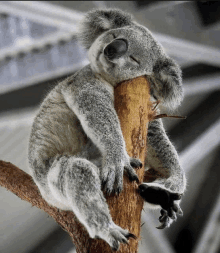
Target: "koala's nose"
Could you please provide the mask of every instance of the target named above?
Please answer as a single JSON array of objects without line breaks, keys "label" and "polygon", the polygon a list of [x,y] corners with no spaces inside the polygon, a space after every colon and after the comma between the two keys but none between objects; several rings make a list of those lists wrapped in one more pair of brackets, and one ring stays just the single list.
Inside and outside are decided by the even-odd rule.
[{"label": "koala's nose", "polygon": [[104,50],[104,54],[109,60],[113,60],[114,59],[119,58],[124,55],[127,51],[128,47],[127,41],[123,39],[117,39],[115,40],[107,46],[106,47]]}]

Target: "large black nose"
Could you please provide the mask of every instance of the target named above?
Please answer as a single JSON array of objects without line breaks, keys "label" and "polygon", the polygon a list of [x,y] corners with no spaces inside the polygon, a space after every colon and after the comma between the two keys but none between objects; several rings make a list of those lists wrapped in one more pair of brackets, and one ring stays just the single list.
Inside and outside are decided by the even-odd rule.
[{"label": "large black nose", "polygon": [[124,55],[127,51],[128,47],[127,41],[123,39],[117,39],[115,40],[107,46],[106,47],[104,50],[104,54],[109,60],[113,60],[114,59],[119,58]]}]

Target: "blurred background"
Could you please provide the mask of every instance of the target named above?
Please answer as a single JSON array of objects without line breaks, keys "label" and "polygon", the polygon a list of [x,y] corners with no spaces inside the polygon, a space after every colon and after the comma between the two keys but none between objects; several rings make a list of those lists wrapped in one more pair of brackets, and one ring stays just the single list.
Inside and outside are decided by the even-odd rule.
[{"label": "blurred background", "polygon": [[[179,63],[183,71],[183,78],[185,97],[181,107],[174,113],[177,115],[187,116],[186,120],[168,118],[163,120],[168,134],[177,149],[188,180],[187,187],[181,206],[184,213],[170,228],[163,231],[155,229],[158,224],[159,212],[143,210],[142,219],[142,239],[139,246],[139,253],[176,253],[180,252],[191,253],[209,253],[220,252],[220,120],[220,1],[61,1],[0,1],[0,160],[9,161],[28,173],[27,148],[31,124],[39,105],[48,92],[61,80],[74,73],[88,63],[87,53],[77,44],[75,36],[78,22],[83,18],[84,13],[94,8],[111,7],[117,7],[133,14],[136,20],[150,29],[169,55]],[[0,187],[0,253],[74,253],[75,249],[67,233],[62,230],[47,214]]]}]

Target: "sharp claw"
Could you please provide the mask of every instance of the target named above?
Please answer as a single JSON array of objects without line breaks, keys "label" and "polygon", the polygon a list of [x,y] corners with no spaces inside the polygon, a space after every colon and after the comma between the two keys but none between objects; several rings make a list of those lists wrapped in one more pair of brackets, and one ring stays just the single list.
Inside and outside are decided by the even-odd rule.
[{"label": "sharp claw", "polygon": [[136,161],[132,161],[131,159],[130,164],[130,165],[135,168],[142,168],[143,165],[141,161],[137,159]]},{"label": "sharp claw", "polygon": [[107,195],[109,196],[113,193],[116,192],[111,188],[106,187],[105,190]]},{"label": "sharp claw", "polygon": [[106,190],[106,193],[109,197],[111,193],[110,190]]},{"label": "sharp claw", "polygon": [[115,241],[113,244],[112,250],[115,251],[117,251],[119,248],[119,246],[117,242]]},{"label": "sharp claw", "polygon": [[161,223],[165,222],[165,221],[167,217],[166,215],[163,215],[159,217],[159,220]]},{"label": "sharp claw", "polygon": [[118,196],[120,194],[121,190],[118,188],[116,192]]},{"label": "sharp claw", "polygon": [[142,162],[141,161],[138,165],[138,166],[135,167],[137,168],[142,168],[143,166]]},{"label": "sharp claw", "polygon": [[139,180],[138,177],[135,173],[133,168],[129,165],[130,166],[126,166],[124,167],[127,175],[128,176],[130,181],[137,181],[139,184]]},{"label": "sharp claw", "polygon": [[107,181],[103,181],[102,184],[103,189],[105,189]]},{"label": "sharp claw", "polygon": [[163,220],[163,216],[160,216],[159,219],[159,220],[162,224]]},{"label": "sharp claw", "polygon": [[122,242],[128,245],[129,244],[127,240],[123,239]]},{"label": "sharp claw", "polygon": [[134,176],[132,181],[137,181],[135,182],[139,183],[139,179],[137,175]]},{"label": "sharp claw", "polygon": [[163,229],[167,227],[169,227],[169,219],[167,216],[164,222],[162,222],[162,225],[156,228],[160,229]]},{"label": "sharp claw", "polygon": [[129,180],[132,181],[137,181],[139,184],[139,180],[137,175],[131,175],[133,176],[129,176]]},{"label": "sharp claw", "polygon": [[137,238],[134,234],[130,233],[124,237],[128,238],[126,239],[132,238],[136,240]]}]

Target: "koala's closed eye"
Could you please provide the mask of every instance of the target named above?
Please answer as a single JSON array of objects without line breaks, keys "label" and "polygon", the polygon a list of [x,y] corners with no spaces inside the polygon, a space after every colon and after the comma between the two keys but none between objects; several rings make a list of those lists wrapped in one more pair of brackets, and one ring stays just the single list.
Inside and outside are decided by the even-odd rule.
[{"label": "koala's closed eye", "polygon": [[135,58],[131,55],[129,57],[139,65],[140,65],[140,62]]}]

